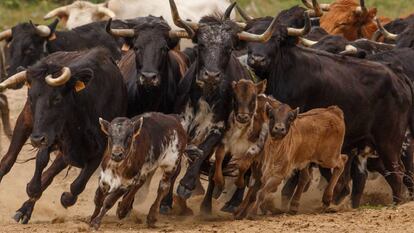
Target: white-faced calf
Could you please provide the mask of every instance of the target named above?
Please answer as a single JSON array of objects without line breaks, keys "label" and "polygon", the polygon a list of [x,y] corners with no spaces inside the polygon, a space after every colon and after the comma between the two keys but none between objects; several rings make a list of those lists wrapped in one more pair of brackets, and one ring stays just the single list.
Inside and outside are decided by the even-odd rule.
[{"label": "white-faced calf", "polygon": [[261,165],[261,186],[257,193],[255,202],[248,211],[248,216],[251,217],[257,214],[258,207],[265,212],[272,209],[272,193],[276,192],[278,186],[284,179],[290,176],[295,169],[300,169],[300,179],[299,184],[291,201],[290,210],[295,213],[299,206],[300,197],[306,185],[309,181],[309,164],[314,163],[326,168],[332,168],[333,172],[331,180],[326,188],[322,199],[324,207],[328,207],[331,202],[334,188],[337,182],[339,177],[342,173],[347,159],[346,155],[341,154],[341,150],[345,133],[345,124],[342,110],[335,106],[324,108],[314,109],[300,115],[298,109],[292,110],[287,104],[278,104],[274,106],[268,103],[266,106],[266,112],[269,118],[269,136],[265,143]]},{"label": "white-faced calf", "polygon": [[106,213],[117,201],[120,197],[124,197],[118,206],[117,213],[119,218],[123,218],[131,210],[135,194],[144,183],[151,178],[158,167],[162,169],[163,175],[160,181],[157,196],[155,201],[151,207],[147,219],[147,223],[149,227],[153,227],[155,223],[161,201],[169,191],[175,180],[175,174],[178,168],[187,143],[186,134],[179,121],[175,116],[158,113],[147,113],[130,119],[126,118],[116,118],[110,123],[100,118],[101,129],[108,137],[108,146],[102,164],[102,169],[99,181],[99,186],[96,192],[95,199],[95,210],[91,218],[91,226],[97,229],[100,225],[102,219]]}]

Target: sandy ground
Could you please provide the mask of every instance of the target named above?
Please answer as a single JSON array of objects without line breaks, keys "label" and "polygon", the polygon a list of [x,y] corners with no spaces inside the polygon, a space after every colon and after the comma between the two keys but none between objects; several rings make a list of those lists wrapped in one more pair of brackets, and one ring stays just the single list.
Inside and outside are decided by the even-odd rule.
[{"label": "sandy ground", "polygon": [[[317,177],[309,192],[303,195],[300,215],[286,215],[259,217],[255,222],[250,220],[234,221],[231,215],[219,211],[225,200],[214,201],[214,214],[210,217],[203,217],[198,214],[199,206],[202,198],[198,196],[190,199],[190,205],[196,213],[192,217],[161,216],[156,229],[148,229],[145,224],[139,223],[138,219],[145,221],[146,214],[155,196],[155,191],[160,176],[156,175],[153,180],[148,197],[142,204],[135,206],[133,214],[121,221],[117,220],[114,210],[110,211],[102,224],[100,232],[256,232],[351,232],[414,232],[414,202],[409,203],[396,207],[389,206],[391,199],[390,190],[382,178],[368,182],[367,192],[362,202],[371,204],[356,210],[349,209],[349,200],[339,207],[337,213],[323,214],[318,213],[321,197],[321,192],[317,186]],[[16,164],[0,185],[0,232],[88,232],[92,231],[86,223],[94,208],[93,199],[98,177],[96,174],[90,181],[85,191],[80,196],[76,205],[68,209],[64,209],[60,204],[61,193],[68,190],[70,185],[80,170],[74,169],[70,170],[67,176],[65,172],[56,177],[53,183],[46,191],[36,205],[31,222],[27,225],[19,225],[10,218],[27,198],[25,188],[33,173],[34,167],[34,160],[23,164]],[[26,97],[26,89],[8,92],[13,124],[22,108]],[[26,145],[19,156],[19,162],[32,157],[35,153],[30,145]],[[1,137],[2,155],[10,143],[3,134]],[[279,192],[275,198],[276,203],[280,203]],[[386,204],[389,207],[380,207]]]}]

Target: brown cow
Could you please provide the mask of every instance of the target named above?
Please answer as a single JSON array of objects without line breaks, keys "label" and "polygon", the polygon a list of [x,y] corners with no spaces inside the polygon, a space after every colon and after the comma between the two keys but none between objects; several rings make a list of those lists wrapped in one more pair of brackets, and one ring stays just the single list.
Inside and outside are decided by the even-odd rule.
[{"label": "brown cow", "polygon": [[[337,0],[330,4],[318,4],[320,9],[322,9],[321,14],[324,12],[320,19],[320,26],[330,34],[343,36],[347,39],[351,41],[361,38],[365,38],[370,39],[377,29],[377,27],[374,20],[376,16],[377,10],[376,8],[372,8],[368,9],[365,5],[365,0],[360,0],[359,4],[355,0]],[[313,7],[309,0],[302,0],[307,7]],[[389,22],[389,19],[381,17],[380,20],[384,22]]]},{"label": "brown cow", "polygon": [[300,169],[300,181],[291,202],[290,210],[295,213],[299,206],[300,197],[306,185],[309,181],[309,165],[311,162],[326,168],[333,168],[333,174],[328,186],[326,188],[322,199],[324,207],[328,207],[331,202],[334,188],[343,170],[348,156],[340,154],[345,134],[345,124],[342,110],[335,106],[323,108],[314,109],[302,114],[298,115],[299,109],[292,110],[288,105],[271,101],[266,104],[266,112],[269,119],[269,132],[270,136],[266,140],[261,160],[261,176],[260,180],[261,186],[257,193],[255,202],[248,211],[248,217],[252,217],[257,214],[258,207],[265,212],[272,209],[270,204],[272,203],[271,194],[275,192],[280,183],[291,174],[296,169]]},{"label": "brown cow", "polygon": [[[238,160],[243,157],[254,157],[261,152],[267,135],[268,129],[266,124],[263,124],[264,120],[262,112],[258,112],[257,101],[258,95],[263,94],[266,88],[266,79],[256,85],[250,80],[241,80],[237,82],[233,81],[232,86],[234,94],[234,103],[233,110],[230,114],[228,122],[228,128],[225,134],[215,153],[215,167],[214,182],[220,192],[224,187],[224,180],[222,168],[224,158],[227,154],[232,157],[231,163]],[[248,168],[244,166],[238,166],[239,172],[238,178],[235,185],[239,188],[244,188],[244,175]]]},{"label": "brown cow", "polygon": [[130,119],[126,118],[116,118],[110,123],[100,118],[101,130],[108,135],[108,146],[102,162],[102,169],[99,181],[99,186],[96,191],[95,200],[95,210],[91,218],[91,226],[98,229],[105,214],[109,211],[119,198],[123,196],[122,200],[118,206],[117,212],[118,218],[124,218],[132,208],[135,194],[144,183],[151,179],[156,169],[160,167],[163,171],[163,175],[159,185],[157,197],[150,209],[147,219],[147,223],[149,227],[153,227],[156,221],[156,217],[162,200],[166,195],[174,183],[187,142],[186,133],[177,117],[160,113],[146,113]]}]

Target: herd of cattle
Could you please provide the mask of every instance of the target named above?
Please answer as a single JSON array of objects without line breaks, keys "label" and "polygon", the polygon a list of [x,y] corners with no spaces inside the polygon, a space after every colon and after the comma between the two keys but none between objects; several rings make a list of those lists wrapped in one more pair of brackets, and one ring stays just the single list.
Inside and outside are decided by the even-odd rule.
[{"label": "herd of cattle", "polygon": [[[332,202],[337,204],[350,194],[353,208],[359,206],[369,170],[383,175],[392,189],[393,201],[398,204],[404,201],[404,185],[412,198],[414,194],[414,174],[412,133],[414,128],[414,15],[393,20],[380,16],[375,8],[368,8],[362,0],[336,0],[330,4],[320,4],[315,0],[302,0],[304,7],[297,6],[282,11],[275,17],[252,18],[237,5],[226,0],[194,1],[169,0],[169,6],[162,1],[111,0],[102,5],[81,1],[55,9],[46,15],[45,19],[59,17],[69,30],[57,30],[58,18],[48,26],[31,23],[20,23],[0,33],[0,40],[4,41],[4,67],[8,77],[0,85],[0,90],[21,88],[25,83],[28,89],[27,101],[15,124],[14,131],[10,130],[8,103],[5,94],[0,94],[1,116],[5,132],[12,140],[0,163],[0,181],[10,171],[27,139],[38,149],[34,174],[26,189],[29,198],[13,216],[17,222],[28,223],[36,202],[57,175],[69,166],[81,168],[80,174],[61,197],[61,203],[65,208],[74,205],[94,172],[101,166],[99,182],[95,197],[95,207],[90,224],[97,229],[106,213],[121,198],[116,213],[121,220],[131,211],[136,193],[142,186],[147,185],[158,168],[163,171],[157,195],[146,220],[149,227],[154,226],[158,212],[165,214],[172,210],[173,198],[181,214],[192,214],[186,202],[201,186],[200,175],[208,175],[208,186],[201,204],[201,213],[210,214],[212,210],[212,198],[219,198],[225,187],[225,177],[235,177],[235,192],[221,210],[233,213],[236,219],[252,218],[260,212],[278,212],[271,195],[284,180],[281,210],[296,213],[299,208],[300,197],[310,186],[311,169],[317,166],[328,183],[322,199],[324,209]],[[195,46],[180,50],[180,39],[190,39]],[[186,170],[178,185],[174,199],[174,184],[182,166]],[[236,21],[233,8],[235,7],[245,22]],[[46,170],[52,151],[58,155]]]}]

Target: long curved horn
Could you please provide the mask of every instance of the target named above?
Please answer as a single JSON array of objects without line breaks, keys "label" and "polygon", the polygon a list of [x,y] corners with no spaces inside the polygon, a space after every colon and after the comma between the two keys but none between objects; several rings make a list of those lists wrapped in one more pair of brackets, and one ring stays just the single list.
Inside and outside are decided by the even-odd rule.
[{"label": "long curved horn", "polygon": [[359,13],[360,14],[365,14],[369,11],[368,10],[365,5],[365,0],[360,0],[360,6],[357,7],[355,11]]},{"label": "long curved horn", "polygon": [[238,34],[239,39],[242,40],[250,42],[259,42],[264,43],[268,41],[271,37],[276,27],[276,25],[277,17],[274,17],[271,23],[264,33],[260,35],[255,34],[244,31],[243,31],[239,33]]},{"label": "long curved horn", "polygon": [[[378,18],[375,19],[375,20],[379,30],[383,35],[384,37],[388,39],[396,41],[395,40],[397,39],[398,35],[399,34],[394,34],[390,32],[387,31],[383,26]],[[375,35],[373,36],[379,36],[377,35],[373,34]]]},{"label": "long curved horn", "polygon": [[49,74],[49,75],[45,77],[45,80],[47,84],[54,87],[63,85],[70,80],[71,76],[71,73],[70,68],[67,67],[63,67],[62,69],[62,73],[59,77],[55,78],[53,78],[53,76]]},{"label": "long curved horn", "polygon": [[11,29],[7,29],[7,30],[0,32],[0,41],[11,38],[12,36],[12,31]]},{"label": "long curved horn", "polygon": [[313,9],[310,9],[306,12],[308,12],[309,16],[314,17],[321,17],[323,15],[323,11],[321,10],[320,6],[317,1],[318,0],[312,0],[312,3]]},{"label": "long curved horn", "polygon": [[308,12],[305,12],[304,15],[305,19],[305,23],[304,27],[300,29],[288,27],[287,29],[288,31],[288,35],[291,36],[301,36],[305,35],[310,32],[311,27],[311,23],[310,21]]},{"label": "long curved horn", "polygon": [[348,44],[347,46],[346,44],[345,50],[339,53],[341,55],[354,55],[356,54],[358,50],[355,46]]},{"label": "long curved horn", "polygon": [[231,14],[233,10],[237,3],[238,2],[233,2],[233,3],[229,5],[224,14],[224,19],[230,19]]},{"label": "long curved horn", "polygon": [[[319,7],[321,10],[325,11],[329,11],[330,9],[330,4],[320,4],[315,0],[315,2]],[[314,9],[313,3],[308,0],[302,0],[302,2],[306,7],[310,9]]]},{"label": "long curved horn", "polygon": [[317,43],[319,42],[317,41],[315,41],[307,39],[303,37],[299,37],[299,39],[302,45],[304,45],[306,47],[310,47],[316,44]]},{"label": "long curved horn", "polygon": [[58,17],[63,14],[68,15],[68,8],[69,10],[68,6],[61,6],[63,7],[59,7],[49,12],[44,16],[44,20],[45,20],[58,16]]},{"label": "long curved horn", "polygon": [[0,91],[1,91],[10,87],[18,84],[27,80],[27,71],[22,71],[8,78],[2,82],[0,84]]},{"label": "long curved horn", "polygon": [[247,12],[238,5],[236,5],[236,9],[242,18],[246,21],[250,21],[254,19],[253,17],[247,14]]},{"label": "long curved horn", "polygon": [[186,38],[190,39],[192,38],[188,33],[187,31],[182,31],[173,30],[169,31],[169,37],[172,38]]},{"label": "long curved horn", "polygon": [[198,23],[190,22],[182,20],[179,15],[177,7],[174,1],[175,0],[169,0],[172,18],[173,18],[174,24],[178,27],[185,29],[190,36],[194,36],[195,34],[194,30],[195,31],[198,30],[199,26]]},{"label": "long curved horn", "polygon": [[112,18],[110,18],[107,23],[106,25],[106,29],[107,33],[108,33],[114,36],[119,37],[132,37],[136,36],[135,30],[131,29],[113,29],[111,28]]},{"label": "long curved horn", "polygon": [[113,11],[108,8],[102,6],[98,6],[97,11],[99,12],[97,13],[103,14],[111,18],[115,18],[116,16],[116,15]]},{"label": "long curved horn", "polygon": [[37,25],[39,26],[34,25],[32,21],[29,21],[31,25],[35,28],[36,32],[36,34],[40,36],[41,37],[49,37],[51,33],[51,29],[48,26],[44,25]]}]

